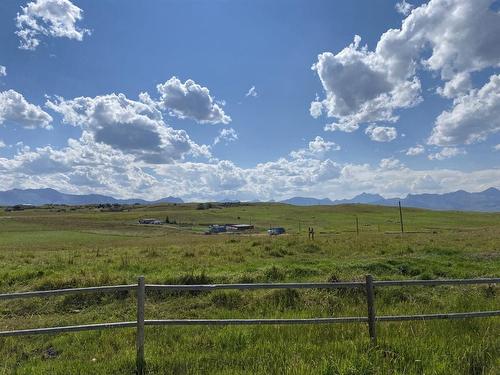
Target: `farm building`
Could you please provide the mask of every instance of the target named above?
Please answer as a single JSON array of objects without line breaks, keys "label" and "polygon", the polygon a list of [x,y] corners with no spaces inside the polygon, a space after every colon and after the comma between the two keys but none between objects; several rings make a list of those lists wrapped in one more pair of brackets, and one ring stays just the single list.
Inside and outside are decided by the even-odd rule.
[{"label": "farm building", "polygon": [[36,206],[31,204],[19,204],[17,205],[13,205],[15,206],[5,208],[6,213],[7,212],[16,211],[22,211],[28,209],[32,209],[36,208]]},{"label": "farm building", "polygon": [[139,224],[145,224],[156,225],[160,225],[163,223],[159,220],[154,218],[145,218],[143,219],[139,219]]},{"label": "farm building", "polygon": [[254,226],[249,224],[226,224],[225,226],[227,230],[227,231],[231,231],[235,232],[240,231],[250,230],[254,229]]}]

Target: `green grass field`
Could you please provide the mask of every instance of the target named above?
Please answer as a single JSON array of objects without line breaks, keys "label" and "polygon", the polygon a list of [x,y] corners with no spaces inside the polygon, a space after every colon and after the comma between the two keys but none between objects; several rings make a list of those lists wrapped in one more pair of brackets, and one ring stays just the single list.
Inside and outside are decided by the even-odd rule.
[{"label": "green grass field", "polygon": [[[60,212],[55,208],[0,213],[0,292],[7,292],[129,283],[136,283],[138,275],[145,275],[147,283],[188,283],[344,281],[361,280],[369,273],[377,279],[413,279],[500,277],[500,214],[445,212],[404,209],[406,235],[399,236],[399,214],[396,208],[368,206],[298,207],[276,204],[256,204],[198,210],[194,204],[148,206],[134,206],[123,212],[102,212],[88,207]],[[378,324],[379,345],[371,345],[366,324],[306,326],[196,327],[146,327],[146,358],[148,374],[500,374],[500,317],[468,320],[386,323]],[[366,315],[366,299],[362,290],[270,290],[202,293],[156,293],[147,295],[146,319],[175,318],[262,318],[356,316]],[[0,339],[0,374],[133,374],[135,366],[135,329],[114,330]],[[126,293],[78,295],[0,302],[0,330],[103,322],[135,320],[135,295]],[[376,306],[378,315],[500,310],[499,286],[466,286],[386,288],[376,291]],[[257,227],[253,234],[223,234],[207,236],[202,234],[209,223],[252,223]],[[157,226],[137,225],[138,218],[153,217],[163,220],[167,217],[176,224]],[[264,233],[270,225],[286,227],[287,235],[270,238]],[[306,239],[309,225],[316,229],[316,241]],[[356,235],[355,216],[359,219],[360,234]]]}]

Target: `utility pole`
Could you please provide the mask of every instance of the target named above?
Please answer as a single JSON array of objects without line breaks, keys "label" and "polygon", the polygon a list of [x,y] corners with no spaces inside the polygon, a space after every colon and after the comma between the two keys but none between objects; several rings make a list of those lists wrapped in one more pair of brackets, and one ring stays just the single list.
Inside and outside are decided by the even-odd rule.
[{"label": "utility pole", "polygon": [[398,202],[399,206],[400,221],[401,231],[402,236],[404,232],[403,216],[402,213],[401,201]]}]

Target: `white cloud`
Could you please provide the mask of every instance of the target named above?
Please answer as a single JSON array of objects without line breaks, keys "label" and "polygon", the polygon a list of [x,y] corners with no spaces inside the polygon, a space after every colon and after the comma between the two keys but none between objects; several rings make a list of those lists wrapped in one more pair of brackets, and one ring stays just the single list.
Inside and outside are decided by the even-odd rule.
[{"label": "white cloud", "polygon": [[423,154],[425,151],[425,147],[421,145],[416,145],[416,146],[408,148],[407,152],[406,150],[406,155],[411,156],[415,156]]},{"label": "white cloud", "polygon": [[420,101],[420,82],[416,77],[412,77],[412,69],[408,69],[404,72],[396,72],[379,53],[369,51],[366,47],[360,47],[361,38],[356,35],[353,43],[335,55],[329,52],[322,53],[318,57],[318,62],[313,65],[312,69],[316,71],[322,83],[326,95],[325,99],[312,102],[310,111],[314,118],[323,113],[338,120],[326,126],[325,130],[355,131],[360,123],[369,122],[385,121],[394,122],[398,117],[393,113],[396,109],[414,106]]},{"label": "white cloud", "polygon": [[3,148],[7,147],[6,146],[5,142],[1,139],[0,140],[0,149]]},{"label": "white cloud", "polygon": [[252,86],[245,95],[245,97],[257,97],[258,95],[257,91],[256,90],[255,86]]},{"label": "white cloud", "polygon": [[398,120],[396,110],[416,105],[420,100],[420,82],[417,76],[417,68],[439,73],[445,87],[438,90],[441,95],[449,98],[464,94],[470,87],[470,73],[493,67],[500,67],[500,12],[492,9],[493,0],[431,0],[412,11],[403,21],[400,29],[390,29],[381,36],[374,51],[370,51],[366,46],[360,48],[360,37],[356,36],[353,43],[336,54],[326,52],[318,56],[318,62],[312,66],[322,82],[325,93],[324,100],[317,100],[311,104],[311,113],[315,118],[323,113],[335,119],[333,123],[326,126],[324,130],[335,130],[352,131],[357,129],[360,123]]},{"label": "white cloud", "polygon": [[488,135],[496,133],[500,130],[500,75],[492,75],[489,81],[482,88],[472,90],[467,94],[459,97],[454,101],[453,108],[449,111],[445,111],[440,114],[436,120],[435,126],[428,141],[431,144],[443,146],[462,144],[469,144],[481,141],[487,138]]},{"label": "white cloud", "polygon": [[472,87],[470,79],[470,73],[461,72],[456,74],[450,81],[446,82],[443,88],[440,87],[437,89],[437,93],[442,96],[448,98],[454,98],[460,95],[462,95],[469,91]]},{"label": "white cloud", "polygon": [[500,151],[500,144],[496,144],[498,145],[493,146],[493,149],[496,151]]},{"label": "white cloud", "polygon": [[5,66],[0,65],[0,77],[6,76],[7,74],[7,70]]},{"label": "white cloud", "polygon": [[133,196],[152,187],[159,184],[155,177],[146,172],[136,163],[133,155],[128,155],[105,144],[95,142],[92,135],[85,130],[79,140],[69,139],[67,147],[57,150],[49,146],[33,149],[22,147],[12,159],[0,159],[0,171],[5,178],[5,186],[28,188],[50,187],[72,193],[99,193],[125,197]]},{"label": "white cloud", "polygon": [[459,148],[453,147],[445,147],[440,151],[438,152],[433,154],[429,154],[428,157],[429,160],[443,160],[451,158],[457,156],[466,154],[465,150]]},{"label": "white cloud", "polygon": [[238,140],[238,135],[234,128],[224,128],[220,130],[218,135],[214,140],[213,144],[215,145],[223,141],[227,143],[232,142]]},{"label": "white cloud", "polygon": [[283,199],[295,195],[337,198],[348,197],[365,191],[376,192],[388,197],[403,196],[408,193],[443,192],[460,189],[477,191],[500,184],[500,169],[487,169],[470,172],[443,169],[415,170],[405,167],[399,160],[392,158],[382,159],[377,167],[364,164],[340,164],[330,159],[322,160],[316,157],[292,158],[283,158],[246,168],[241,167],[228,160],[209,162],[197,162],[176,160],[169,164],[152,164],[138,160],[135,156],[103,143],[95,142],[94,137],[89,131],[84,131],[79,140],[69,139],[67,147],[57,150],[49,146],[33,149],[21,145],[16,155],[11,158],[0,158],[0,171],[3,189],[16,187],[25,188],[52,187],[69,193],[94,193],[107,194],[119,197],[140,197],[148,199],[155,199],[170,195],[180,196],[189,200],[215,200],[228,198],[241,199]]},{"label": "white cloud", "polygon": [[38,106],[30,103],[25,99],[23,95],[13,90],[0,92],[0,125],[7,122],[10,122],[18,124],[27,129],[33,129],[39,127],[47,129],[51,129],[52,117]]},{"label": "white cloud", "polygon": [[27,3],[27,6],[21,8],[21,13],[18,13],[16,19],[17,29],[16,33],[20,39],[20,44],[19,48],[29,50],[35,50],[40,43],[40,36],[61,37],[82,41],[85,34],[90,34],[89,29],[80,28],[75,24],[83,18],[83,11],[68,0],[37,0]]},{"label": "white cloud", "polygon": [[412,4],[407,2],[406,0],[399,1],[401,2],[396,3],[395,8],[397,12],[405,16],[408,16],[414,7]]},{"label": "white cloud", "polygon": [[220,123],[227,124],[231,122],[231,118],[225,114],[221,106],[223,103],[215,101],[211,96],[208,88],[201,86],[190,79],[187,80],[183,83],[174,76],[164,83],[157,85],[157,89],[161,96],[159,103],[162,109],[169,109],[171,115],[183,119],[187,118],[192,119],[200,123],[208,123],[213,124]]},{"label": "white cloud", "polygon": [[95,142],[105,144],[148,163],[169,163],[175,160],[182,159],[189,154],[210,157],[208,146],[200,146],[191,140],[185,130],[175,130],[164,123],[161,113],[152,102],[147,94],[140,94],[140,101],[130,100],[122,94],[111,94],[93,98],[87,97],[80,97],[70,100],[59,98],[53,101],[47,101],[46,106],[63,115],[63,122],[75,126],[79,126],[90,134]]},{"label": "white cloud", "polygon": [[290,152],[290,156],[294,159],[305,158],[322,158],[325,154],[327,152],[331,150],[337,151],[342,148],[334,142],[324,140],[321,136],[316,136],[313,140],[308,143],[308,149],[301,149]]},{"label": "white cloud", "polygon": [[316,101],[311,102],[310,107],[310,114],[313,118],[317,118],[321,116],[323,111],[323,105],[319,100],[319,96],[318,98],[317,96]]},{"label": "white cloud", "polygon": [[385,158],[380,160],[379,167],[382,169],[399,169],[405,166],[397,159],[393,157],[389,157],[391,158]]},{"label": "white cloud", "polygon": [[316,135],[315,139],[309,142],[309,150],[314,153],[320,153],[325,152],[331,150],[340,150],[340,146],[339,146],[334,142],[330,141],[326,141],[321,137]]},{"label": "white cloud", "polygon": [[392,29],[383,34],[375,51],[382,56],[388,58],[392,70],[406,70],[408,65],[415,64],[427,50],[431,52],[421,62],[424,67],[430,70],[440,72],[443,80],[451,80],[457,73],[468,73],[500,65],[500,13],[491,9],[492,0],[432,0],[413,10],[409,16],[403,20],[401,29]]},{"label": "white cloud", "polygon": [[397,130],[393,127],[386,127],[371,125],[366,128],[365,132],[371,140],[379,142],[390,142],[397,138]]}]

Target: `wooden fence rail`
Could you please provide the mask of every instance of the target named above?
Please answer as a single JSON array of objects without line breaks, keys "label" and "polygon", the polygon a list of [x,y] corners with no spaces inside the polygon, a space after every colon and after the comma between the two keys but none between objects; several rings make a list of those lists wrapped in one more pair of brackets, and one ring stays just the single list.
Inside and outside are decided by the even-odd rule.
[{"label": "wooden fence rail", "polygon": [[[370,339],[376,344],[376,322],[413,321],[418,321],[440,319],[459,319],[500,316],[500,310],[472,312],[411,315],[376,316],[374,287],[409,286],[464,285],[485,284],[500,284],[500,278],[464,279],[432,280],[405,280],[375,281],[371,275],[367,275],[365,282],[300,283],[277,283],[231,284],[187,285],[168,285],[146,284],[143,276],[139,277],[136,284],[63,289],[0,294],[0,301],[25,298],[56,296],[77,293],[90,293],[128,291],[135,290],[137,295],[137,321],[131,321],[29,329],[4,331],[0,331],[0,337],[46,334],[136,327],[136,365],[138,374],[144,374],[146,364],[144,352],[145,326],[176,325],[278,325],[311,324],[368,323]],[[295,319],[167,319],[145,320],[145,302],[147,291],[159,290],[176,291],[250,290],[265,289],[313,289],[362,288],[366,290],[368,316],[350,317]]]}]

